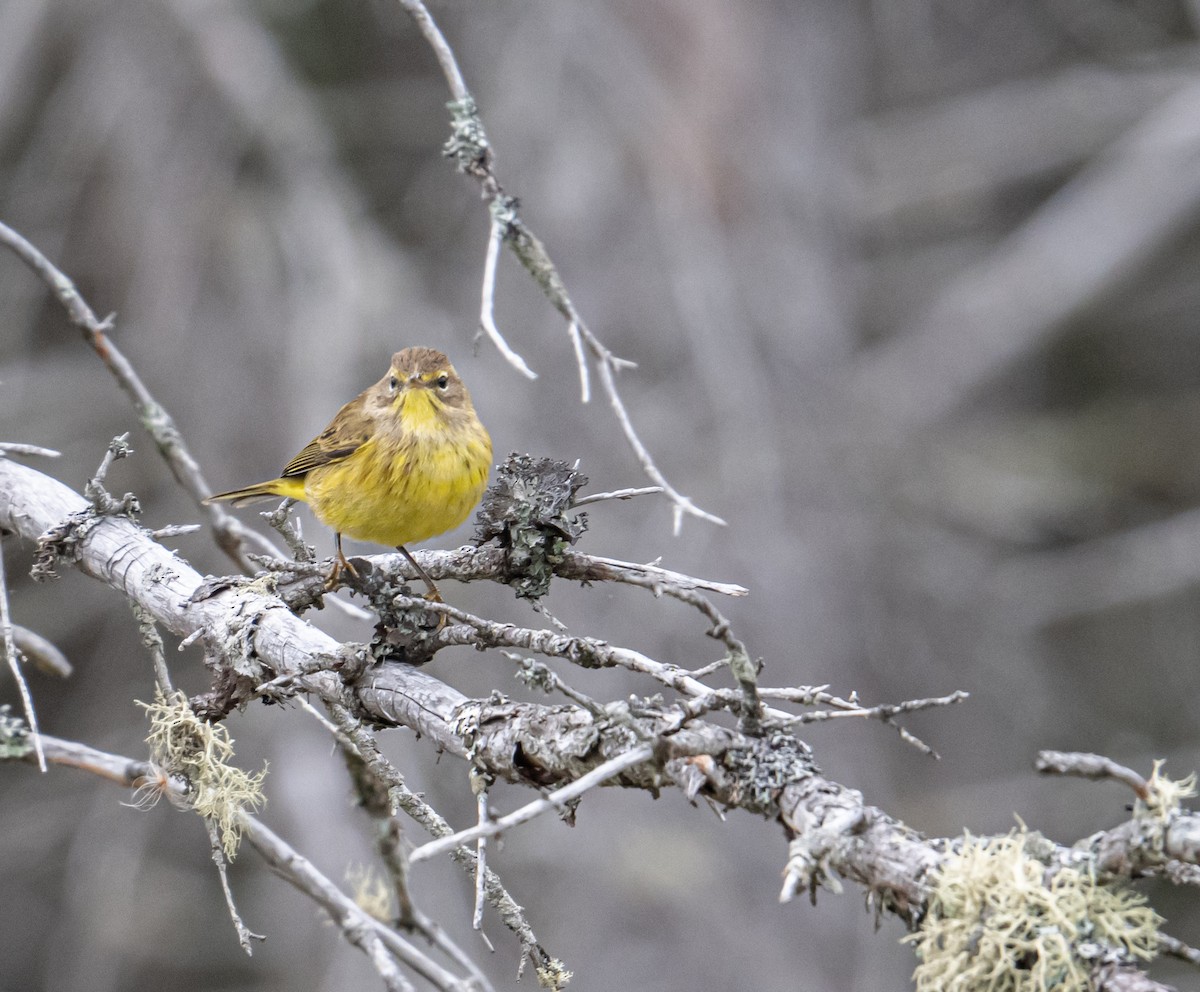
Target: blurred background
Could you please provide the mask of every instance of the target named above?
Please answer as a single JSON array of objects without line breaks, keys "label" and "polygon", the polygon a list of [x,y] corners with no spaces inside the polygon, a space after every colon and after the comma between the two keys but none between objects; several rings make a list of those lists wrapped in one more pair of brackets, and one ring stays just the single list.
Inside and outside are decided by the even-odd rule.
[{"label": "blurred background", "polygon": [[[721,604],[772,684],[824,684],[871,704],[968,689],[970,701],[907,721],[943,755],[935,763],[877,723],[829,722],[807,734],[825,771],[916,828],[935,835],[1008,831],[1014,816],[1066,843],[1122,820],[1129,797],[1116,785],[1038,780],[1030,765],[1040,747],[1101,751],[1146,773],[1157,756],[1179,777],[1197,766],[1200,620],[1200,6],[1193,0],[668,0],[444,2],[430,6],[459,57],[497,153],[497,172],[551,252],[591,329],[638,368],[619,380],[633,419],[669,480],[729,526],[687,520],[673,537],[669,503],[654,497],[594,507],[583,549],[748,585],[750,598]],[[397,3],[375,0],[0,0],[0,214],[74,277],[97,313],[117,312],[116,340],[171,412],[215,491],[270,477],[406,344],[438,346],[453,357],[502,456],[512,449],[580,461],[595,491],[646,484],[602,396],[584,407],[564,324],[511,257],[501,258],[496,318],[541,377],[524,381],[475,333],[489,219],[474,185],[442,158],[449,95],[431,54]],[[785,907],[775,901],[786,850],[779,829],[734,812],[726,823],[681,798],[594,792],[572,828],[544,818],[509,836],[492,860],[545,945],[577,972],[573,989],[805,988],[823,990],[904,988],[914,962],[893,920],[877,929],[857,890]],[[244,852],[231,876],[247,924],[269,939],[245,959],[228,922],[200,822],[167,809],[129,810],[120,791],[79,773],[6,767],[0,774],[0,990],[335,990],[379,987],[376,976],[307,903]],[[107,373],[30,271],[0,256],[0,437],[61,449],[62,459],[38,466],[79,489],[113,435],[130,430],[137,455],[113,469],[111,488],[137,492],[150,527],[198,520]],[[45,731],[140,756],[153,677],[129,610],[116,595],[74,573],[35,588],[27,578],[33,547],[4,543],[14,619],[57,642],[77,668],[69,682],[29,675]],[[369,832],[326,735],[301,709],[256,708],[228,720],[246,768],[269,762],[267,822],[336,879],[371,860]],[[697,614],[628,589],[558,587],[546,604],[576,632],[605,637],[690,668],[719,657]],[[415,871],[414,897],[481,957],[498,988],[513,987],[517,946],[489,912],[490,956],[470,931],[471,880],[447,864]],[[465,769],[401,730],[380,735],[389,756],[457,827],[474,818]],[[523,693],[503,656],[441,653],[431,670],[468,694]],[[501,620],[542,623],[504,589],[449,585],[450,601]],[[578,688],[602,699],[655,691],[643,680],[557,668]],[[1196,942],[1198,915],[1181,892],[1150,890],[1177,936]],[[173,542],[204,573],[230,569],[206,533]],[[309,618],[342,639],[367,640],[371,626],[328,609]],[[193,693],[206,687],[198,649],[170,656],[177,683]],[[328,555],[332,537],[307,516],[305,535]],[[530,794],[499,789],[493,806],[512,809]],[[1166,965],[1155,976],[1188,985],[1195,979]],[[10,677],[0,675],[0,699],[17,701]],[[469,525],[434,546],[468,540]]]}]

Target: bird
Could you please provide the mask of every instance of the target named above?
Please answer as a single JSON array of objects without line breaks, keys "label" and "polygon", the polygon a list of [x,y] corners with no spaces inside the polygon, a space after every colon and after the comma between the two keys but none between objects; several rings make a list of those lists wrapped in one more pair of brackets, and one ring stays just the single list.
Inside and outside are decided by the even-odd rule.
[{"label": "bird", "polygon": [[482,497],[492,463],[491,437],[475,412],[468,390],[446,355],[429,347],[410,347],[393,354],[387,374],[340,409],[328,425],[286,465],[278,478],[209,496],[204,502],[228,501],[235,505],[272,496],[305,501],[319,520],[335,532],[336,555],[326,588],[335,588],[343,570],[358,576],[342,550],[342,536],[395,548],[407,558],[428,586],[430,600],[442,601],[436,586],[405,546],[430,539],[461,524]]}]

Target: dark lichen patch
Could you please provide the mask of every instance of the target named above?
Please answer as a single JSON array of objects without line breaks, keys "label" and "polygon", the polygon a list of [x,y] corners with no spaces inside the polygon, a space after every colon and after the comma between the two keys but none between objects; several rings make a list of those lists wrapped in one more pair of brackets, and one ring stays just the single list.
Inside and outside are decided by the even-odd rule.
[{"label": "dark lichen patch", "polygon": [[554,569],[562,561],[564,553],[587,529],[586,513],[573,510],[575,495],[588,480],[564,461],[512,453],[499,470],[497,480],[489,489],[476,516],[476,539],[479,544],[494,541],[507,550],[507,581],[523,599],[538,600],[548,592]]}]

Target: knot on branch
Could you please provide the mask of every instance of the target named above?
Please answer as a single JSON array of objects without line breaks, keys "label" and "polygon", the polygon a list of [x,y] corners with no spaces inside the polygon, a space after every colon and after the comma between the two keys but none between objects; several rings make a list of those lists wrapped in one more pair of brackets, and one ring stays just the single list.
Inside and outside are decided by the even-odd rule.
[{"label": "knot on branch", "polygon": [[932,992],[953,985],[967,992],[1085,992],[1092,987],[1095,967],[1150,959],[1156,955],[1161,920],[1140,895],[1120,883],[1098,881],[1094,864],[1058,865],[1049,858],[1054,846],[1023,829],[998,838],[973,838],[969,834],[955,844],[932,876],[927,911],[917,932],[903,939],[913,944],[920,963],[913,975],[918,992]]},{"label": "knot on branch", "polygon": [[476,517],[476,540],[481,544],[493,540],[506,550],[506,580],[521,598],[537,600],[548,592],[554,569],[562,563],[565,553],[587,528],[586,513],[572,511],[575,495],[588,479],[563,461],[512,453],[498,471],[497,480],[487,491]]}]

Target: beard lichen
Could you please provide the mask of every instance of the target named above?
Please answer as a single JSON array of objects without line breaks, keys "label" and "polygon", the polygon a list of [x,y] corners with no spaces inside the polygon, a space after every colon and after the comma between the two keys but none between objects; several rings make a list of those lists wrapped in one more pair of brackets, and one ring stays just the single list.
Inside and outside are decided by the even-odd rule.
[{"label": "beard lichen", "polygon": [[955,850],[947,856],[934,880],[927,913],[918,932],[906,937],[920,960],[913,977],[918,992],[1081,992],[1091,989],[1092,962],[1113,950],[1122,958],[1148,960],[1156,955],[1160,917],[1146,905],[1143,897],[1122,884],[1098,883],[1086,867],[1049,867],[1030,853],[1031,843],[1040,838],[1022,829],[998,838],[975,838],[967,834]]},{"label": "beard lichen", "polygon": [[182,776],[190,784],[185,800],[187,806],[218,827],[226,859],[233,860],[236,855],[242,832],[241,816],[244,812],[260,808],[266,802],[261,786],[267,772],[249,773],[229,763],[234,754],[232,739],[224,726],[203,721],[192,711],[185,694],[177,691],[167,696],[156,689],[155,701],[149,704],[138,702],[146,710],[151,726],[146,741],[150,749],[152,761],[171,774]]},{"label": "beard lichen", "polygon": [[392,894],[385,880],[369,866],[353,865],[347,869],[346,878],[352,889],[354,902],[366,913],[373,918],[385,924],[389,924],[396,918],[392,906]]},{"label": "beard lichen", "polygon": [[1197,794],[1197,778],[1194,772],[1181,780],[1172,780],[1162,773],[1163,760],[1154,761],[1152,774],[1146,785],[1145,796],[1138,799],[1134,806],[1134,815],[1154,819],[1165,822],[1180,809],[1182,801]]}]

